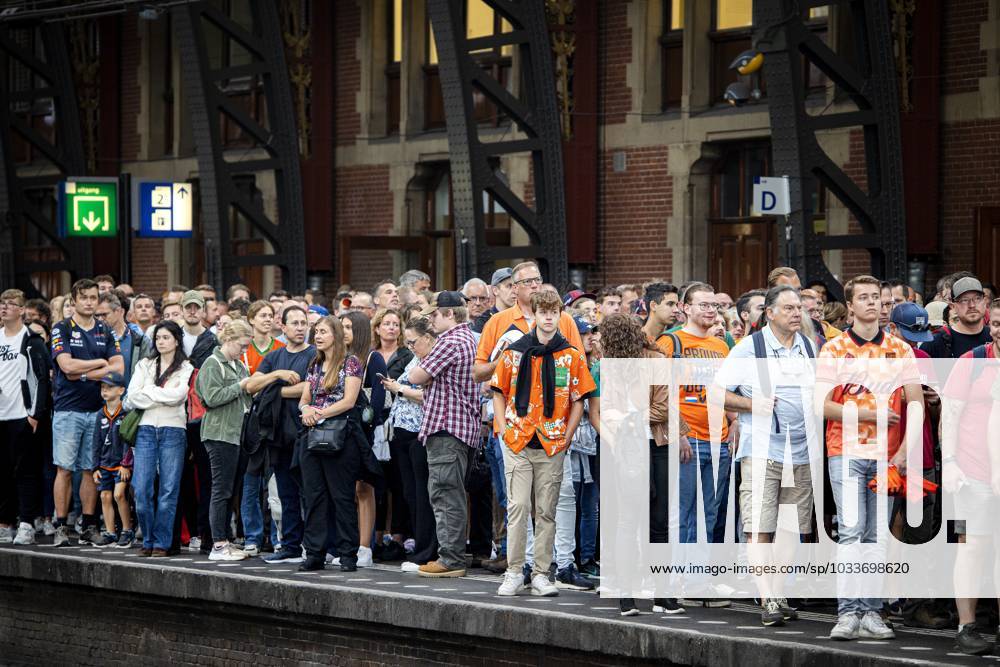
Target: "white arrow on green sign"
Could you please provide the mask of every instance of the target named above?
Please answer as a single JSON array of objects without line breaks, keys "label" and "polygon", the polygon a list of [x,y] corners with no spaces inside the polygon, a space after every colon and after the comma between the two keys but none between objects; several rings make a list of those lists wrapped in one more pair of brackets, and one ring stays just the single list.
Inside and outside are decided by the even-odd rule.
[{"label": "white arrow on green sign", "polygon": [[66,235],[80,237],[115,237],[118,232],[117,211],[118,213],[117,190],[117,180],[98,181],[74,180],[62,183],[64,226]]}]

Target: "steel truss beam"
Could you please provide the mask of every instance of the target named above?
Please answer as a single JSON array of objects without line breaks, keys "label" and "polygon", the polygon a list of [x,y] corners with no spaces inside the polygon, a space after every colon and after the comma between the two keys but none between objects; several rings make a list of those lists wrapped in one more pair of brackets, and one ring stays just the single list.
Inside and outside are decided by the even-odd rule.
[{"label": "steel truss beam", "polygon": [[[488,37],[468,39],[465,20],[465,0],[428,0],[427,6],[435,36],[449,143],[451,179],[459,278],[463,281],[475,276],[489,278],[496,260],[512,258],[537,258],[542,265],[544,277],[561,288],[568,280],[564,189],[560,120],[556,101],[555,78],[544,2],[537,0],[482,0],[511,24],[512,31]],[[518,247],[491,246],[487,243],[484,216],[484,193],[490,193],[529,235],[530,245]],[[478,63],[475,51],[510,45],[518,50],[521,71],[519,96],[515,97],[500,82]],[[482,142],[474,115],[474,95],[483,95],[526,136],[520,139]],[[502,156],[525,152],[531,152],[535,203],[533,208],[510,189],[499,172],[498,163]]]},{"label": "steel truss beam", "polygon": [[[278,266],[282,272],[283,288],[300,293],[306,289],[306,267],[302,191],[295,117],[277,7],[275,2],[250,2],[253,26],[248,30],[228,17],[211,2],[197,2],[172,8],[178,40],[199,167],[207,278],[218,290],[239,281],[239,268],[253,266]],[[268,128],[262,126],[220,89],[227,81],[249,76],[262,78]],[[236,124],[266,153],[263,159],[226,161],[220,123],[220,113]],[[273,254],[237,255],[233,244],[234,236],[232,221],[238,212],[274,249]],[[222,36],[223,48],[228,52],[231,41],[250,55],[251,63],[234,66],[213,66],[207,46],[207,30],[217,30]],[[273,219],[247,189],[248,176],[273,171],[277,197],[277,220]]]},{"label": "steel truss beam", "polygon": [[[831,0],[827,2],[788,0],[758,0],[754,3],[755,49],[763,53],[771,126],[774,175],[789,175],[792,213],[789,217],[791,242],[781,248],[786,262],[809,280],[821,280],[841,299],[840,286],[822,259],[821,250],[860,248],[870,251],[872,275],[882,278],[906,276],[906,235],[897,84],[887,3],[858,0]],[[826,155],[820,146],[816,134],[819,130],[863,128],[867,192]],[[812,203],[817,183],[821,183],[848,208],[860,225],[862,232],[843,235],[817,235],[812,224]],[[822,71],[836,87],[837,102],[844,95],[857,106],[857,111],[812,115],[806,111],[803,57]],[[853,25],[853,57],[834,52],[807,27],[804,20],[809,7],[830,5],[832,21],[836,12],[848,12],[848,17],[837,25]]]},{"label": "steel truss beam", "polygon": [[[92,275],[92,258],[90,241],[81,239],[59,238],[58,223],[54,216],[55,207],[39,208],[27,194],[33,191],[54,192],[55,185],[70,175],[85,175],[85,162],[79,112],[65,34],[60,24],[10,21],[0,23],[0,285],[17,287],[31,294],[37,293],[30,280],[35,272],[68,271],[74,280]],[[25,228],[36,228],[59,251],[60,258],[28,261],[20,232]],[[48,163],[34,165],[30,177],[14,163],[15,135],[28,144],[34,153],[40,153]],[[54,142],[31,126],[31,114],[38,104],[51,104],[51,116],[54,120]],[[27,46],[18,42],[18,31],[31,31],[41,39],[41,50],[31,48],[35,39],[29,39]],[[20,114],[27,108],[27,122]]]}]

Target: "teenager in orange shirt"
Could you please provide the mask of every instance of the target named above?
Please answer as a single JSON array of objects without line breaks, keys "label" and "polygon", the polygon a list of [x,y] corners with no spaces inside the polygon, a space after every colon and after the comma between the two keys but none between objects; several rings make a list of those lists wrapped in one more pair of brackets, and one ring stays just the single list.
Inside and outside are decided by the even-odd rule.
[{"label": "teenager in orange shirt", "polygon": [[275,350],[285,347],[283,343],[272,336],[272,330],[275,317],[274,306],[263,300],[259,300],[250,305],[247,318],[253,330],[253,336],[251,344],[243,356],[243,362],[251,375],[255,373],[261,362],[267,354]]},{"label": "teenager in orange shirt", "polygon": [[[877,495],[868,488],[867,481],[876,476],[884,447],[888,452],[889,462],[894,464],[905,474],[905,449],[899,424],[905,401],[923,403],[923,392],[915,363],[905,369],[903,390],[894,392],[889,402],[887,442],[880,442],[877,431],[876,396],[860,384],[841,384],[844,373],[861,371],[865,385],[874,386],[879,383],[879,368],[861,366],[857,360],[882,359],[915,359],[912,350],[905,341],[882,331],[879,320],[882,309],[881,282],[872,276],[859,276],[845,283],[845,297],[853,322],[851,328],[829,341],[820,352],[817,371],[818,400],[823,400],[823,414],[827,421],[826,434],[829,475],[838,517],[839,544],[868,543],[878,552],[865,558],[884,558],[884,543],[890,527],[877,525]],[[829,636],[835,640],[895,638],[894,632],[881,619],[882,598],[841,597],[838,601],[838,622]],[[843,413],[845,401],[857,404],[857,442],[844,441]],[[849,526],[845,512],[845,493],[857,493],[857,519]],[[889,368],[885,382],[893,382],[895,368]],[[850,581],[837,582],[848,586]]]},{"label": "teenager in orange shirt", "polygon": [[533,295],[531,304],[535,327],[503,352],[498,361],[490,383],[492,388],[496,429],[502,441],[508,500],[508,568],[497,594],[511,597],[523,589],[527,526],[534,498],[535,533],[534,566],[531,581],[532,595],[557,596],[559,591],[548,579],[554,544],[556,507],[564,470],[563,458],[583,413],[582,399],[596,388],[582,350],[573,347],[559,332],[563,304],[557,295],[546,291]]}]

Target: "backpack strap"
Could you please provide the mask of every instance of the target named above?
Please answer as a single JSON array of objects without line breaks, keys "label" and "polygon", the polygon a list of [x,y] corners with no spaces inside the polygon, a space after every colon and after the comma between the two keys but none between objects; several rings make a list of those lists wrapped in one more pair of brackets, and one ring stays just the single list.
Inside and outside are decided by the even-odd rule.
[{"label": "backpack strap", "polygon": [[[987,359],[987,350],[991,343],[976,346],[972,351],[972,358],[978,360],[983,360]],[[983,370],[984,363],[974,363],[971,375],[969,379],[969,385],[973,385],[978,380],[984,369]]]},{"label": "backpack strap", "polygon": [[811,359],[815,357],[812,346],[808,337],[800,331],[798,334],[801,340],[806,352],[807,356]]},{"label": "backpack strap", "polygon": [[665,333],[664,335],[668,337],[671,340],[673,353],[671,358],[678,359],[683,357],[683,346],[678,336],[673,333]]},{"label": "backpack strap", "polygon": [[751,334],[751,338],[753,345],[755,358],[759,360],[763,360],[763,364],[757,363],[762,390],[765,396],[771,396],[772,390],[769,374],[767,349],[762,330],[758,330]]}]

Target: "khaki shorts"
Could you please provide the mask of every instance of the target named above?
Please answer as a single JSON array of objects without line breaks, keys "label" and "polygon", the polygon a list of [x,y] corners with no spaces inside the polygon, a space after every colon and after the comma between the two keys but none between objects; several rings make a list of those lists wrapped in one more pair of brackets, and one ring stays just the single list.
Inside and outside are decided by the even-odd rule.
[{"label": "khaki shorts", "polygon": [[753,518],[754,502],[752,481],[754,458],[741,459],[741,483],[739,489],[739,499],[742,524],[744,533],[775,533],[778,527],[778,514],[779,504],[795,504],[797,509],[797,525],[785,519],[780,527],[783,531],[807,534],[812,532],[813,491],[809,464],[791,465],[794,488],[788,487],[782,488],[782,476],[783,464],[772,460],[756,461],[766,474],[760,492],[760,516],[759,523],[754,531]]},{"label": "khaki shorts", "polygon": [[954,496],[954,503],[956,520],[954,526],[955,534],[962,534],[980,536],[994,535],[997,514],[1000,509],[1000,499],[993,493],[991,485],[982,481],[967,477],[965,482]]}]

